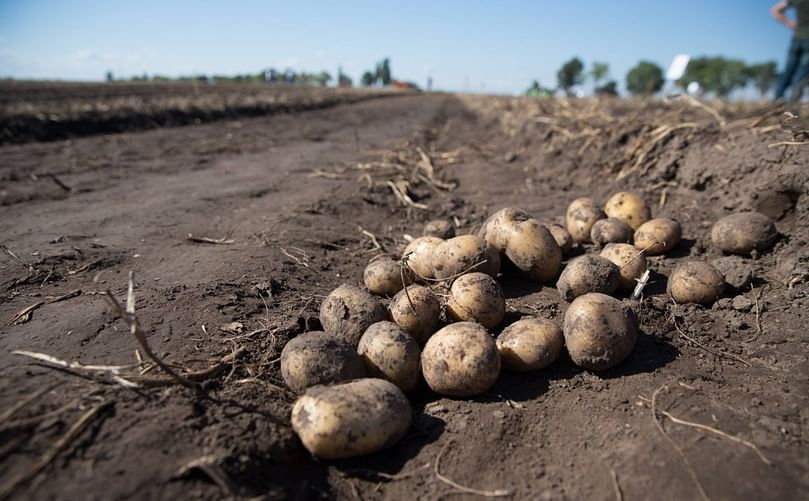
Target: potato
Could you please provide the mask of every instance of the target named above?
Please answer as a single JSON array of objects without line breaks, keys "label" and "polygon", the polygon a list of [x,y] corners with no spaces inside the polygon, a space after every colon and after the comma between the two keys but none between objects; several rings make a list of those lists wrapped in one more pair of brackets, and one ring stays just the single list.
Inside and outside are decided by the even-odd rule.
[{"label": "potato", "polygon": [[771,219],[765,215],[757,212],[743,212],[724,217],[715,223],[711,231],[711,239],[714,245],[724,252],[730,254],[748,255],[754,250],[760,252],[770,248],[775,242],[777,235],[776,229]]},{"label": "potato", "polygon": [[647,269],[647,260],[643,252],[639,250],[632,245],[626,244],[612,243],[614,244],[607,244],[599,255],[608,259],[617,265],[620,273],[618,291],[629,292],[633,291],[637,283],[636,281]]},{"label": "potato", "polygon": [[636,248],[644,250],[647,255],[657,255],[666,253],[673,249],[680,241],[682,234],[682,229],[680,224],[675,220],[664,218],[655,218],[644,223],[635,231],[634,238],[634,244]]},{"label": "potato", "polygon": [[676,303],[697,303],[706,305],[712,303],[722,295],[725,286],[722,274],[715,268],[706,262],[696,261],[690,261],[677,266],[668,279],[667,292]]},{"label": "potato", "polygon": [[618,299],[599,293],[590,293],[578,297],[572,302],[565,315],[563,328],[565,343],[571,358],[575,364],[592,371],[600,371],[608,369],[622,362],[634,349],[638,333],[637,320],[632,310]]},{"label": "potato", "polygon": [[506,257],[528,278],[539,283],[545,283],[551,281],[558,275],[561,268],[562,252],[549,230],[534,218],[517,222],[508,227],[507,245],[505,253]]},{"label": "potato", "polygon": [[590,237],[591,241],[599,246],[603,246],[609,243],[632,243],[633,233],[631,228],[621,220],[614,218],[608,218],[596,221],[591,228]]},{"label": "potato", "polygon": [[440,321],[440,314],[441,308],[438,299],[430,289],[422,286],[411,286],[401,291],[393,298],[389,306],[390,318],[422,346],[427,340],[438,328]]},{"label": "potato", "polygon": [[610,197],[604,207],[604,211],[609,218],[617,218],[635,230],[642,224],[651,218],[651,210],[644,200],[636,194],[629,192],[619,192]]},{"label": "potato", "polygon": [[573,243],[572,235],[562,225],[554,223],[547,223],[546,226],[559,247],[563,255],[567,254],[571,251]]},{"label": "potato", "polygon": [[365,365],[353,346],[345,341],[334,336],[321,331],[313,331],[298,336],[290,340],[282,350],[280,363],[282,377],[289,388],[298,394],[310,386],[322,384],[330,384],[367,376]]},{"label": "potato", "polygon": [[463,235],[446,240],[435,247],[432,254],[432,262],[433,274],[436,279],[443,280],[458,276],[464,273],[475,272],[481,272],[495,277],[500,269],[500,256],[496,249],[489,244],[483,239],[475,235]]},{"label": "potato", "polygon": [[318,386],[311,388],[294,403],[291,414],[291,424],[306,449],[315,456],[325,459],[343,459],[372,453],[392,446],[405,436],[411,424],[412,410],[409,401],[398,387],[386,380],[367,378],[331,386]]},{"label": "potato", "polygon": [[477,322],[488,328],[493,328],[501,322],[505,314],[505,299],[500,285],[491,277],[483,273],[474,272],[464,275],[455,280],[450,289],[450,295],[447,305],[447,312],[449,316],[458,321],[472,321]]},{"label": "potato", "polygon": [[573,201],[568,207],[566,215],[566,221],[567,229],[571,236],[574,242],[583,243],[589,242],[591,229],[595,222],[606,217],[604,213],[595,203],[591,198],[580,198]]},{"label": "potato", "polygon": [[420,356],[421,352],[415,339],[393,322],[384,321],[373,324],[365,332],[360,340],[357,351],[365,363],[367,371],[370,376],[388,380],[392,382],[403,391],[407,392],[415,388],[418,383],[420,374]]},{"label": "potato", "polygon": [[438,220],[430,220],[425,226],[423,230],[423,236],[437,237],[443,239],[448,239],[456,236],[455,227],[452,222],[442,219]]},{"label": "potato", "polygon": [[353,285],[343,284],[329,294],[321,304],[320,313],[320,321],[325,331],[343,339],[355,346],[357,345],[362,334],[371,324],[388,319],[385,307],[376,298],[366,291]]},{"label": "potato", "polygon": [[423,349],[421,359],[424,378],[431,389],[440,394],[453,397],[469,397],[486,392],[498,379],[500,368],[500,358],[495,342],[483,326],[470,322],[458,322],[442,328],[429,339]]},{"label": "potato", "polygon": [[392,296],[414,281],[414,275],[411,269],[405,266],[400,261],[395,260],[388,256],[382,256],[371,261],[364,270],[363,275],[363,280],[368,290],[373,294],[387,296]]},{"label": "potato", "polygon": [[403,258],[409,267],[414,273],[417,279],[424,281],[435,278],[433,274],[432,261],[432,254],[435,247],[445,241],[441,238],[425,236],[415,239],[407,245],[403,253]]},{"label": "potato", "polygon": [[515,223],[527,220],[532,218],[523,210],[518,208],[508,207],[499,210],[490,216],[486,221],[478,234],[482,238],[488,242],[497,250],[501,253],[505,253],[507,245],[507,239],[510,234],[510,230]]},{"label": "potato", "polygon": [[550,365],[559,357],[564,342],[562,330],[552,321],[539,318],[523,318],[505,328],[495,341],[504,368],[516,371],[530,371],[542,369]]},{"label": "potato", "polygon": [[620,278],[620,271],[617,265],[605,257],[590,255],[583,255],[571,260],[561,275],[556,285],[563,299],[570,301],[581,295],[592,292],[598,292],[606,294],[612,294],[618,289]]}]

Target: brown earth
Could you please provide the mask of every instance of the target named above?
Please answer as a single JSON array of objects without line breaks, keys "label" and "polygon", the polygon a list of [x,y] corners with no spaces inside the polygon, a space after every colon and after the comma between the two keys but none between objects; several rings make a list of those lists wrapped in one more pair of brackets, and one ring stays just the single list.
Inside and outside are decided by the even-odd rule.
[{"label": "brown earth", "polygon": [[[2,146],[0,240],[8,249],[0,262],[0,492],[16,499],[219,499],[224,497],[376,499],[475,498],[444,480],[479,490],[503,490],[515,499],[803,499],[809,494],[809,363],[807,356],[809,250],[809,147],[773,144],[793,139],[777,124],[781,109],[756,106],[704,108],[685,101],[551,101],[425,94],[347,104],[314,111],[55,142]],[[433,217],[456,217],[460,232],[474,231],[487,214],[503,206],[520,206],[540,218],[558,220],[573,199],[588,195],[603,203],[611,193],[628,188],[646,197],[656,215],[678,218],[684,225],[684,241],[667,256],[651,258],[654,274],[643,301],[634,304],[643,332],[631,357],[619,366],[600,375],[583,371],[564,358],[547,370],[528,374],[503,373],[490,393],[470,400],[443,399],[423,388],[411,395],[415,423],[407,437],[389,450],[351,461],[317,461],[307,454],[288,425],[292,396],[279,376],[278,355],[288,338],[319,327],[318,306],[324,295],[343,282],[359,284],[364,264],[382,249],[396,254]],[[775,218],[780,237],[773,250],[730,264],[737,275],[748,265],[756,275],[752,286],[730,293],[712,307],[673,305],[665,296],[666,277],[680,261],[722,257],[709,241],[710,226],[718,217],[743,209],[760,209]],[[135,365],[142,350],[99,292],[109,288],[123,302],[129,269],[135,272],[138,317],[157,355],[184,370],[203,370],[235,352],[237,362],[203,381],[200,391],[175,385],[129,389],[115,383],[108,373],[56,368],[10,352],[24,349],[83,364]],[[501,277],[508,303],[507,322],[529,313],[560,321],[567,305],[553,287],[541,287],[506,273]],[[726,436],[675,422],[671,417],[712,427]],[[27,319],[12,320],[20,310],[43,300]],[[233,243],[214,244],[188,240],[189,234]],[[155,367],[145,374],[153,384],[166,381]],[[17,481],[41,460],[42,472]],[[398,201],[389,182],[414,203]],[[48,301],[78,289],[82,293],[53,303]],[[436,171],[430,179],[420,147]]]}]

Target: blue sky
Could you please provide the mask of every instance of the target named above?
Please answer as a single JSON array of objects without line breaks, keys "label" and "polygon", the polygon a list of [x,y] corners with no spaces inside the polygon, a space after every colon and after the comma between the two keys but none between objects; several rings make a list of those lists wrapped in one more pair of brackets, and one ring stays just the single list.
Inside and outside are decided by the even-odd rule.
[{"label": "blue sky", "polygon": [[576,2],[542,0],[528,1],[490,0],[311,1],[101,0],[0,0],[0,76],[43,79],[100,80],[108,69],[121,76],[146,73],[171,75],[254,72],[270,66],[312,71],[324,69],[335,75],[338,66],[355,79],[382,57],[390,57],[394,76],[424,84],[430,75],[437,89],[509,93],[525,89],[533,78],[548,86],[556,85],[555,72],[563,62],[576,54],[588,64],[595,60],[610,63],[611,77],[622,82],[627,71],[640,59],[651,60],[666,68],[676,54],[723,55],[755,62],[775,60],[782,66],[791,34],[771,18],[768,11],[775,0],[580,0]]}]

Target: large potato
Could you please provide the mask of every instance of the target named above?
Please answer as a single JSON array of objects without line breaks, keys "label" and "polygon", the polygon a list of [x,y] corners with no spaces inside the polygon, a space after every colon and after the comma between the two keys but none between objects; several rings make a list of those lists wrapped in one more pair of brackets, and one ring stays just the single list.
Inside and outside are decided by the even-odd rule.
[{"label": "large potato", "polygon": [[554,223],[546,223],[546,226],[559,247],[563,255],[567,254],[571,251],[573,243],[572,235],[562,225]]},{"label": "large potato", "polygon": [[664,218],[655,218],[644,223],[635,231],[634,238],[634,246],[642,250],[648,255],[657,255],[666,253],[673,249],[681,240],[682,232],[681,225],[675,220]]},{"label": "large potato", "polygon": [[454,237],[456,233],[455,231],[455,227],[449,220],[442,219],[428,221],[423,230],[423,236],[437,237],[442,239],[446,239]]},{"label": "large potato", "polygon": [[574,363],[588,370],[599,371],[609,369],[624,360],[634,349],[638,333],[637,320],[632,310],[618,299],[599,293],[589,293],[576,298],[571,304],[564,317],[564,338],[567,349]]},{"label": "large potato", "polygon": [[774,245],[777,235],[776,229],[771,219],[765,215],[757,212],[744,212],[726,216],[715,223],[711,231],[711,241],[722,251],[730,254],[749,255],[753,250],[761,252]]},{"label": "large potato", "polygon": [[434,293],[428,288],[420,286],[411,286],[399,292],[390,303],[389,308],[391,319],[420,344],[424,344],[429,337],[437,330],[440,322],[440,315],[441,307],[438,299]]},{"label": "large potato", "polygon": [[562,252],[556,241],[547,228],[536,219],[530,219],[516,222],[506,228],[508,232],[505,256],[528,278],[539,283],[545,283],[554,279],[558,274],[561,268]]},{"label": "large potato", "polygon": [[598,292],[606,294],[612,294],[618,289],[620,278],[620,270],[616,264],[604,257],[592,255],[583,255],[571,260],[561,275],[556,285],[563,299],[570,301],[577,297],[590,292]]},{"label": "large potato", "polygon": [[400,261],[392,259],[388,256],[382,256],[371,261],[364,270],[363,275],[363,280],[368,290],[373,294],[387,296],[392,296],[414,281],[414,275],[410,268],[403,265]]},{"label": "large potato", "polygon": [[363,332],[372,324],[387,319],[387,313],[385,308],[376,298],[366,291],[353,285],[343,284],[329,294],[321,304],[320,313],[320,321],[325,331],[343,339],[356,346]]},{"label": "large potato", "polygon": [[321,331],[314,331],[299,335],[288,342],[282,351],[280,364],[282,377],[289,388],[298,393],[311,386],[323,384],[330,384],[366,376],[366,369],[354,346],[340,339]]},{"label": "large potato", "polygon": [[418,384],[420,373],[420,349],[415,339],[393,322],[384,321],[373,324],[365,332],[360,340],[357,351],[364,361],[370,376],[389,380],[405,392],[412,390]]},{"label": "large potato", "polygon": [[647,260],[642,251],[629,244],[607,244],[599,255],[606,258],[614,263],[618,266],[620,275],[618,290],[625,292],[633,292],[638,280],[647,269]]},{"label": "large potato", "polygon": [[519,371],[529,371],[542,369],[550,365],[559,357],[564,342],[562,330],[552,321],[539,318],[524,318],[506,327],[498,337],[496,343],[503,367],[510,370]]},{"label": "large potato", "polygon": [[448,325],[437,332],[428,340],[422,352],[422,367],[424,378],[431,389],[440,394],[453,397],[468,397],[484,393],[497,381],[500,369],[500,358],[495,342],[483,326],[470,322],[461,322]]},{"label": "large potato", "polygon": [[470,273],[460,277],[454,281],[450,289],[450,295],[447,304],[447,314],[455,320],[477,322],[488,328],[493,328],[501,322],[505,314],[505,299],[501,286],[491,277],[483,273]]},{"label": "large potato", "polygon": [[432,262],[433,274],[436,279],[444,280],[456,277],[468,272],[482,272],[494,277],[500,271],[500,257],[498,251],[482,238],[475,235],[463,235],[446,240],[435,247],[432,254]]},{"label": "large potato", "polygon": [[416,238],[407,245],[403,253],[403,259],[414,273],[419,280],[426,281],[435,278],[433,274],[432,259],[432,254],[436,246],[445,241],[441,238],[426,236],[424,237]]},{"label": "large potato", "polygon": [[608,217],[619,219],[635,230],[642,224],[651,218],[651,210],[644,200],[636,194],[629,192],[620,192],[611,196],[605,205],[604,211]]},{"label": "large potato", "polygon": [[527,220],[532,218],[523,210],[518,208],[508,207],[499,210],[490,216],[479,231],[479,236],[488,242],[501,253],[505,253],[508,237],[511,233],[510,229],[515,223]]},{"label": "large potato", "polygon": [[722,274],[715,268],[706,262],[692,261],[679,265],[672,273],[668,280],[667,291],[674,301],[678,303],[688,303],[711,304],[723,294],[725,285]]},{"label": "large potato", "polygon": [[609,243],[632,243],[633,233],[631,228],[622,221],[611,217],[612,218],[603,219],[596,221],[591,228],[590,238],[593,243],[599,246],[603,246]]},{"label": "large potato", "polygon": [[589,242],[593,224],[597,221],[606,217],[604,213],[595,203],[591,198],[580,198],[573,201],[568,207],[566,214],[566,223],[568,231],[575,242],[584,243]]},{"label": "large potato", "polygon": [[290,423],[306,449],[316,456],[325,459],[343,459],[372,453],[394,445],[407,433],[411,423],[412,411],[408,400],[398,387],[386,380],[369,378],[328,386],[318,386],[311,388],[293,404]]}]

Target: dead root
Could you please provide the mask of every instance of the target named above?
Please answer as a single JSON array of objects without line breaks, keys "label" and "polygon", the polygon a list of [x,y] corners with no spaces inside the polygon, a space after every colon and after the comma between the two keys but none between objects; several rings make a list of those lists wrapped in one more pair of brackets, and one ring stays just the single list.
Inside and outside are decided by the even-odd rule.
[{"label": "dead root", "polygon": [[436,458],[434,466],[434,476],[440,481],[448,485],[461,492],[489,498],[500,497],[506,497],[510,496],[514,493],[512,489],[478,490],[458,483],[441,474],[440,471],[440,461],[446,449],[454,442],[450,441],[441,449]]}]

